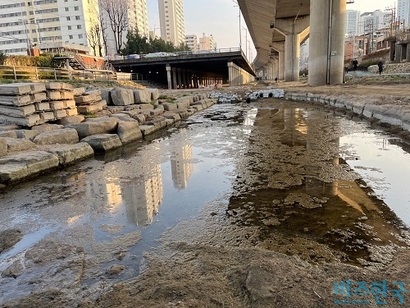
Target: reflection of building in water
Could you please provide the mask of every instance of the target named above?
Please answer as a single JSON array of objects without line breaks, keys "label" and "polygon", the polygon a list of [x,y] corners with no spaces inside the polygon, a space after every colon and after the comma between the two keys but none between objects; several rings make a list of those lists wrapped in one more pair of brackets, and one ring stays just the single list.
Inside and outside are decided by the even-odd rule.
[{"label": "reflection of building in water", "polygon": [[192,153],[192,148],[189,144],[181,147],[175,147],[172,152],[171,157],[172,179],[173,179],[174,185],[177,189],[184,189],[187,185],[188,180],[191,175],[193,171],[193,165],[191,161],[193,156]]},{"label": "reflection of building in water", "polygon": [[134,178],[130,182],[123,185],[123,195],[126,206],[127,218],[133,223],[137,225],[152,223],[154,215],[158,214],[159,207],[163,200],[163,189],[161,165],[157,164],[150,168],[150,165],[145,165],[140,172],[139,176]]},{"label": "reflection of building in water", "polygon": [[103,206],[109,210],[109,212],[114,213],[118,211],[122,204],[121,186],[118,178],[103,177],[97,180],[88,182],[87,185],[87,197],[94,199],[98,196],[103,198],[104,202]]}]

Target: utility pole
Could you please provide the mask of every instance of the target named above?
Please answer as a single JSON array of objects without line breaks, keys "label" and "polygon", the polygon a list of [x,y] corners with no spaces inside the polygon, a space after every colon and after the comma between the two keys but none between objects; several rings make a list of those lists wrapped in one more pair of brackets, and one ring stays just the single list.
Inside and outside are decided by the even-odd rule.
[{"label": "utility pole", "polygon": [[241,33],[242,29],[241,22],[241,12],[240,8],[239,3],[233,0],[232,1],[236,4],[235,7],[237,6],[238,8],[239,29],[239,46],[241,52],[242,50],[242,44]]}]

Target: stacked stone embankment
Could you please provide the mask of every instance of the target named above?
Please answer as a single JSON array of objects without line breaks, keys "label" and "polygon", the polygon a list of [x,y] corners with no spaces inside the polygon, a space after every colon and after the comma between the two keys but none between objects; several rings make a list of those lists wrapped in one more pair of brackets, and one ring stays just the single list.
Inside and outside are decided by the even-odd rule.
[{"label": "stacked stone embankment", "polygon": [[[44,119],[49,119],[47,124],[38,120],[27,119],[27,115],[21,116],[21,121],[15,122],[0,120],[0,186],[15,183],[62,166],[68,165],[92,156],[96,153],[109,151],[139,140],[152,133],[169,126],[182,119],[214,104],[216,100],[209,99],[205,94],[183,97],[178,99],[170,98],[160,99],[158,89],[141,89],[137,90],[120,88],[108,89],[74,89],[59,82],[41,86],[36,85],[35,90],[31,89],[33,84],[12,86],[3,91],[4,95],[13,96],[29,95],[31,100],[35,93],[42,93],[38,103],[47,103],[43,108],[42,113],[52,112],[54,118],[49,114],[44,115]],[[75,104],[85,115],[78,114],[72,111]],[[97,109],[85,109],[99,104]],[[25,102],[23,106],[29,105],[26,97]],[[39,115],[39,110],[31,114]],[[63,115],[61,110],[65,111],[65,117],[61,118]],[[13,106],[15,109],[20,106]]]},{"label": "stacked stone embankment", "polygon": [[58,120],[69,116],[73,116],[77,114],[77,109],[73,98],[73,87],[68,84],[56,82],[48,83],[28,83],[6,84],[0,85],[0,123],[16,124],[21,126],[30,127],[41,124]]},{"label": "stacked stone embankment", "polygon": [[285,91],[285,99],[296,101],[304,101],[317,103],[347,110],[364,117],[398,127],[410,133],[410,95],[405,97],[379,96],[365,96],[339,95],[317,94],[299,91]]}]

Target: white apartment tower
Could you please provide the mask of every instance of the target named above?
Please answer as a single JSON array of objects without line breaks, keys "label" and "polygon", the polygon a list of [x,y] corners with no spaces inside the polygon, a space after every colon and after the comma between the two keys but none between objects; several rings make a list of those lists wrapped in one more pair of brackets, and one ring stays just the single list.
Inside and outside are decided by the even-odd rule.
[{"label": "white apartment tower", "polygon": [[198,44],[198,40],[197,35],[193,34],[189,35],[186,35],[185,39],[185,43],[189,48],[192,51],[197,51],[199,48]]},{"label": "white apartment tower", "polygon": [[172,42],[176,46],[184,44],[185,40],[185,24],[184,19],[183,0],[158,0],[161,37],[164,41]]},{"label": "white apartment tower", "polygon": [[404,27],[408,29],[410,25],[410,0],[398,0],[397,15],[398,21],[401,22],[399,23],[404,22]]},{"label": "white apartment tower", "polygon": [[346,20],[347,18],[346,27],[346,34],[349,36],[355,36],[359,34],[359,28],[360,12],[356,10],[347,10],[346,13]]},{"label": "white apartment tower", "polygon": [[64,50],[69,49],[87,53],[91,52],[87,37],[87,33],[99,20],[98,0],[0,0],[0,52],[7,54],[27,54],[32,47],[36,46],[42,50]]},{"label": "white apartment tower", "polygon": [[[131,30],[138,30],[139,35],[149,38],[150,33],[149,32],[147,7],[146,0],[105,0],[100,2],[100,9],[102,13],[106,39],[106,52],[108,57],[111,58],[118,54],[116,41],[114,37],[114,33],[112,29],[111,22],[107,10],[111,12],[111,15],[119,16],[125,8],[126,12],[126,18],[123,23],[128,27],[122,31],[122,33],[119,44],[123,48],[127,40],[127,33]],[[107,2],[111,4],[107,6],[102,3]],[[118,18],[114,16],[113,20]],[[114,3],[114,7],[110,6]],[[115,21],[114,24],[114,29],[115,27]]]},{"label": "white apartment tower", "polygon": [[210,51],[211,50],[215,50],[216,46],[216,44],[212,35],[208,36],[205,35],[205,33],[203,33],[203,36],[199,38],[199,50],[206,50]]}]

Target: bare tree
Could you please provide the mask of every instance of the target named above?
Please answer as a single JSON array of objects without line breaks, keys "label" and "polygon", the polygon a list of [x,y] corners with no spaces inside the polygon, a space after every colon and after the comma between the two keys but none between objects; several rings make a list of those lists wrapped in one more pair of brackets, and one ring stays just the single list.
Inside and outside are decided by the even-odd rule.
[{"label": "bare tree", "polygon": [[127,31],[129,23],[128,16],[128,8],[129,10],[128,0],[99,0],[100,7],[108,17],[108,23],[114,35],[115,46],[117,53],[120,53],[123,43],[123,35],[125,31]]},{"label": "bare tree", "polygon": [[100,35],[101,37],[101,33],[99,24],[95,24],[90,27],[89,31],[87,31],[87,36],[88,42],[93,51],[93,54],[95,55],[102,56],[97,54],[97,48],[99,37]]}]

